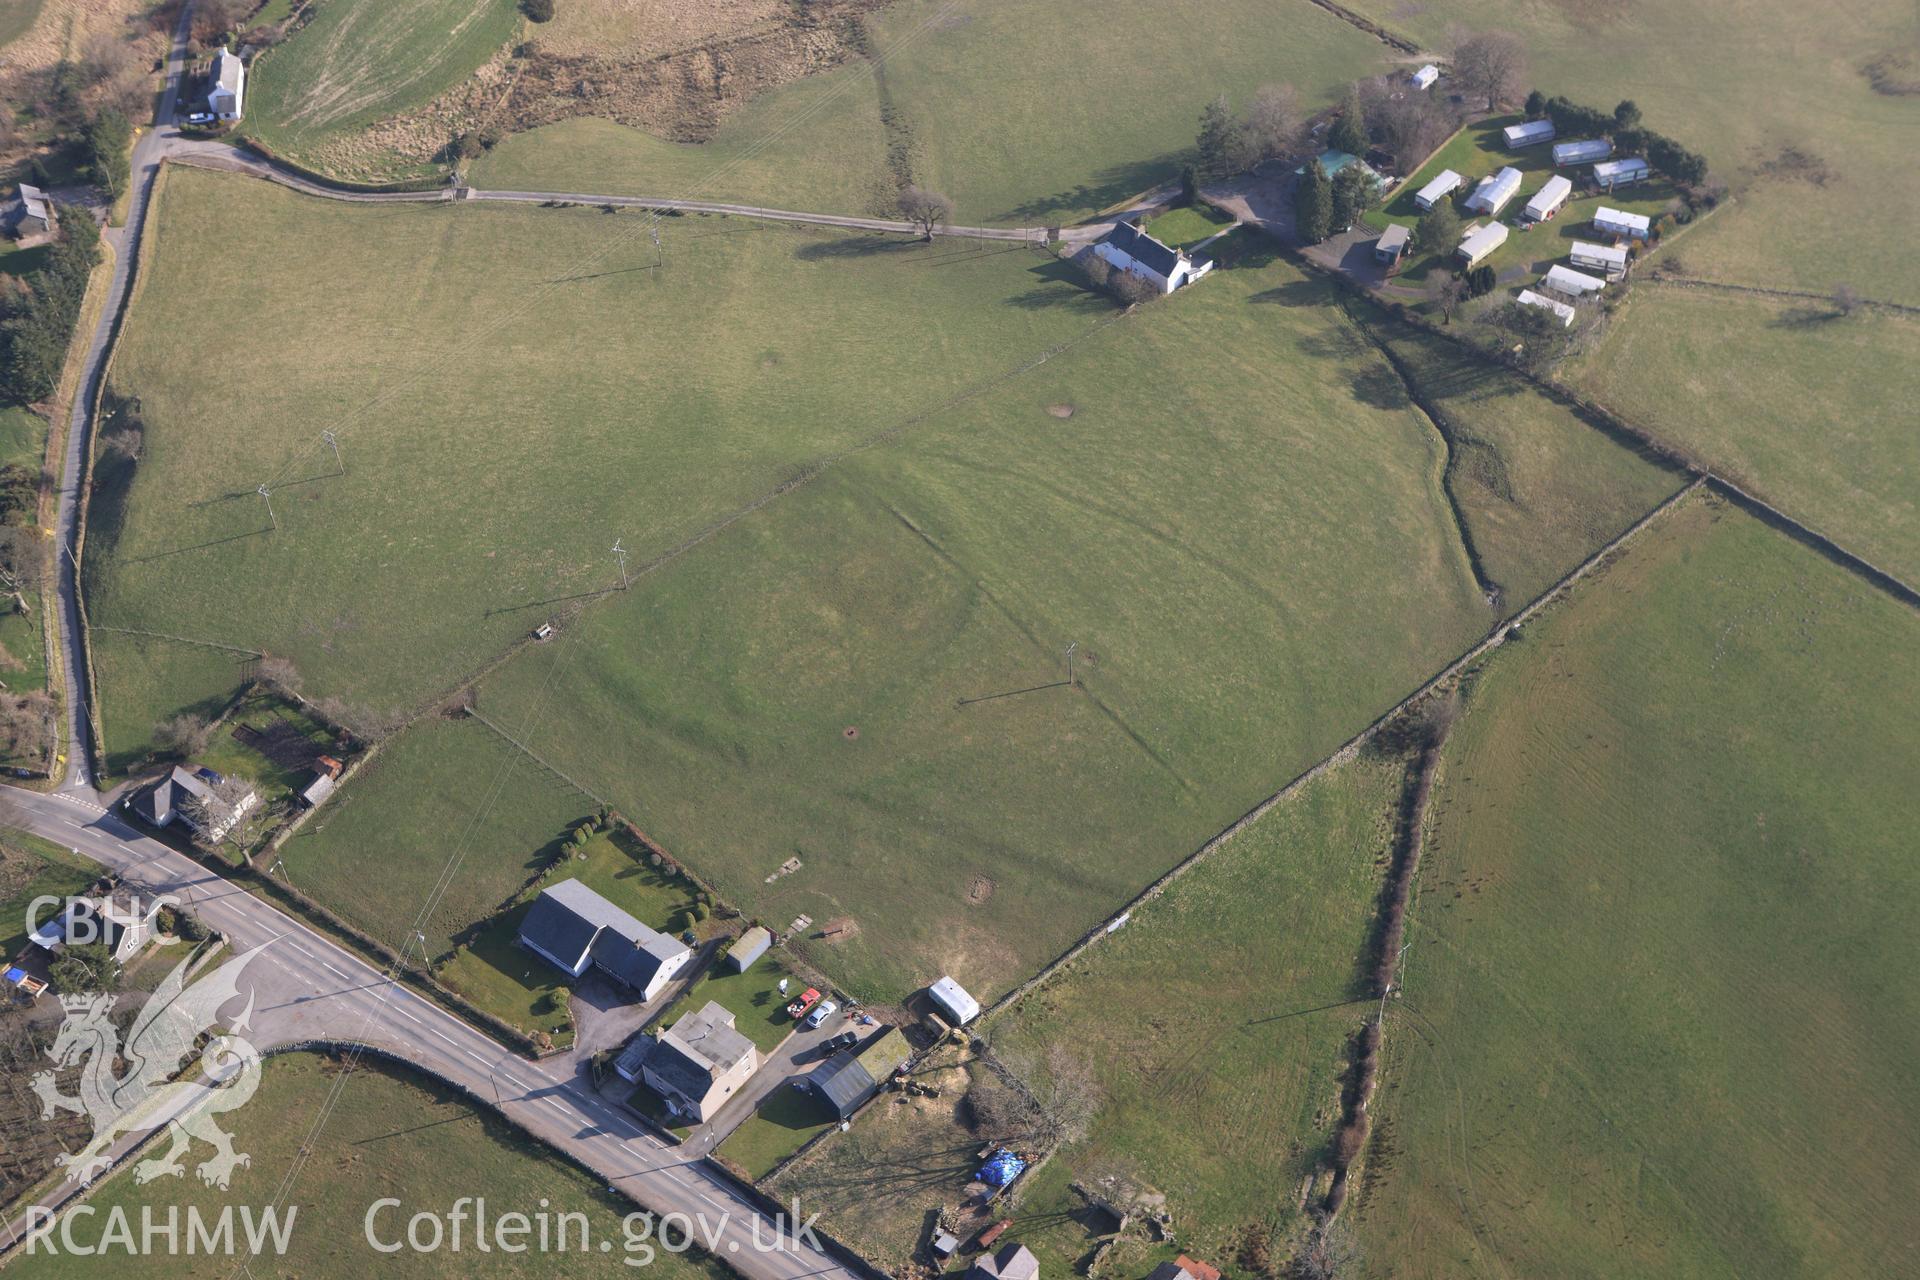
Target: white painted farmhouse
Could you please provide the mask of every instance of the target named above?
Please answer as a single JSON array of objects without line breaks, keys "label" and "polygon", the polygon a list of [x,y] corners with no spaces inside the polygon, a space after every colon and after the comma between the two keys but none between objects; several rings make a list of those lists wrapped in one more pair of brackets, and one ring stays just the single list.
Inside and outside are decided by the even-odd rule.
[{"label": "white painted farmhouse", "polygon": [[215,55],[209,75],[207,109],[221,120],[232,121],[241,119],[243,114],[246,70],[240,58],[230,50],[223,48]]},{"label": "white painted farmhouse", "polygon": [[1161,243],[1138,228],[1123,222],[1093,248],[1094,253],[1115,269],[1128,271],[1152,283],[1163,293],[1169,293],[1202,277],[1213,268],[1212,260],[1203,256],[1195,258]]}]

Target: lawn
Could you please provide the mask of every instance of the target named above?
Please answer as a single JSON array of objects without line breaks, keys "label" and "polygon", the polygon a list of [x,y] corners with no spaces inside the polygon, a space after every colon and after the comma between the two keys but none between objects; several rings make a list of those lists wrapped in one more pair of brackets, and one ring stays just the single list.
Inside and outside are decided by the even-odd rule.
[{"label": "lawn", "polygon": [[1233,219],[1208,207],[1195,205],[1176,209],[1151,220],[1146,227],[1148,233],[1166,245],[1177,248],[1189,248],[1212,237],[1233,224]]},{"label": "lawn", "polygon": [[595,806],[473,720],[430,719],[390,743],[281,848],[281,860],[290,883],[389,945],[419,951],[410,934],[417,928],[427,934],[429,956],[439,957],[491,916],[562,851],[561,841]]},{"label": "lawn", "polygon": [[281,44],[259,56],[250,69],[244,130],[279,151],[302,160],[323,157],[328,140],[364,129],[386,116],[424,104],[472,73],[521,30],[520,12],[513,0],[415,0],[406,4],[388,4],[378,0],[325,0],[315,6],[313,18]]},{"label": "lawn", "polygon": [[[641,215],[491,206],[368,206],[316,200],[243,177],[173,169],[162,178],[153,251],[115,361],[115,386],[141,398],[145,447],[131,486],[96,494],[89,540],[89,607],[92,621],[269,651],[294,663],[310,697],[341,699],[349,722],[379,727],[461,682],[530,630],[617,584],[616,539],[636,569],[780,487],[814,463],[1020,366],[1113,313],[1043,254],[1013,245],[919,244],[696,216],[663,220],[666,268],[661,269]],[[232,687],[219,650],[98,635],[109,750],[137,757],[156,721]],[[251,318],[239,333],[212,324],[204,305],[203,243],[220,243],[232,304]],[[256,487],[274,484],[275,531]],[[345,475],[319,436],[337,431]]]},{"label": "lawn", "polygon": [[[1301,2],[1279,16],[1265,0],[1066,0],[1040,7],[1011,0],[901,0],[868,19],[872,47],[881,55],[897,141],[906,148],[915,179],[954,197],[958,223],[1051,225],[1069,222],[1175,178],[1191,151],[1201,107],[1222,92],[1240,102],[1262,84],[1291,82],[1312,102],[1330,98],[1338,85],[1382,68],[1382,46],[1329,14]],[[843,213],[875,211],[887,203],[886,147],[872,65],[858,64],[768,92],[726,122],[713,142],[692,147],[666,143],[622,126],[580,119],[510,139],[474,167],[473,182],[481,187],[692,195]],[[1098,37],[1097,32],[1179,32],[1184,26],[1237,33],[1233,39],[1190,41],[1171,59],[1158,39]]]},{"label": "lawn", "polygon": [[1825,304],[1642,285],[1596,351],[1570,375],[1580,387],[1667,439],[1675,441],[1842,544],[1910,582],[1920,580],[1920,511],[1912,478],[1920,473],[1920,435],[1912,427],[1920,395],[1920,319],[1872,309],[1838,319]]},{"label": "lawn", "polygon": [[570,1023],[565,1004],[569,985],[564,974],[548,962],[517,945],[520,924],[545,886],[576,878],[646,924],[667,933],[670,920],[695,899],[689,882],[652,867],[604,832],[566,855],[539,883],[529,887],[519,900],[482,923],[437,973],[441,980],[496,1016],[513,1025],[558,1037]]},{"label": "lawn", "polygon": [[[1118,1176],[1162,1193],[1185,1252],[1225,1265],[1235,1257],[1249,1228],[1272,1228],[1282,1240],[1296,1223],[1299,1187],[1318,1167],[1333,1125],[1347,1043],[1375,1003],[1366,994],[1364,958],[1404,770],[1400,764],[1363,758],[1310,783],[1135,913],[1124,928],[983,1029],[1002,1063],[1032,1082],[1075,1080],[1070,1091],[1089,1118],[1084,1132],[1027,1181],[1012,1212],[1014,1236],[1040,1255],[1044,1273],[1069,1274],[1094,1241],[1083,1201],[1069,1185]],[[939,1099],[881,1097],[846,1134],[830,1140],[770,1188],[777,1195],[796,1194],[886,1264],[903,1264],[921,1238],[929,1209],[957,1206],[985,1145],[1008,1131],[980,1127],[975,1108],[957,1106],[958,1096],[992,1075],[945,1049],[918,1076],[941,1089]],[[1157,1259],[1136,1239],[1110,1260],[1117,1274],[1142,1275]]]},{"label": "lawn", "polygon": [[[716,1150],[715,1155],[756,1181],[838,1120],[829,1107],[813,1091],[784,1084],[771,1091],[754,1114],[741,1124]],[[809,1202],[809,1213],[815,1207]]]},{"label": "lawn", "polygon": [[[284,1212],[296,1212],[284,1255],[267,1251],[245,1268],[255,1276],[327,1278],[379,1274],[426,1278],[519,1276],[534,1268],[598,1275],[632,1275],[621,1221],[634,1206],[505,1123],[477,1110],[443,1087],[368,1058],[356,1068],[336,1109],[327,1098],[342,1069],[330,1059],[294,1053],[269,1060],[254,1099],[223,1122],[252,1163],[236,1173],[226,1193],[202,1185],[192,1172],[138,1186],[123,1168],[89,1197],[96,1216],[73,1227],[77,1243],[99,1241],[115,1209],[126,1211],[138,1241],[143,1206],[164,1226],[169,1207],[194,1208],[211,1223],[226,1206],[243,1206],[257,1215],[279,1202],[283,1184],[323,1108],[331,1113],[305,1157]],[[538,1232],[522,1237],[533,1253],[478,1248],[471,1217],[457,1251],[445,1217],[461,1197],[484,1198],[489,1221],[514,1212],[551,1224],[557,1242],[563,1214],[584,1214],[591,1248],[581,1248],[578,1221],[568,1225],[566,1253],[537,1251]],[[236,1220],[237,1254],[187,1256],[185,1216],[181,1217],[181,1256],[167,1256],[163,1241],[150,1257],[114,1252],[113,1271],[124,1277],[227,1277],[250,1255]],[[375,1200],[391,1197],[402,1203],[375,1218],[376,1234],[383,1244],[405,1239],[408,1217],[422,1210],[440,1216],[448,1233],[439,1252],[376,1253],[363,1225]],[[101,1260],[64,1254],[16,1257],[11,1270],[36,1280],[100,1276]],[[657,1251],[646,1272],[670,1280],[724,1280],[734,1273],[700,1256]],[[197,1144],[190,1160],[204,1159],[207,1149]]]},{"label": "lawn", "polygon": [[[99,876],[99,868],[65,847],[23,832],[4,830],[0,832],[0,963],[8,962],[28,941],[27,915],[34,898],[49,895],[63,898],[84,892]],[[42,919],[52,913],[42,909]]]},{"label": "lawn", "polygon": [[[1507,150],[1501,131],[1524,117],[1512,115],[1491,118],[1464,128],[1399,188],[1383,207],[1364,216],[1368,225],[1381,230],[1392,222],[1415,227],[1422,215],[1413,198],[1438,173],[1450,168],[1464,178],[1451,198],[1465,228],[1487,222],[1486,215],[1469,212],[1462,205],[1480,179],[1508,166],[1524,174],[1518,193],[1501,210],[1500,219],[1508,225],[1508,240],[1484,261],[1505,279],[1531,283],[1557,261],[1564,266],[1574,240],[1610,242],[1595,232],[1590,220],[1601,205],[1656,218],[1677,193],[1672,184],[1658,178],[1607,193],[1585,191],[1590,166],[1553,167],[1550,144]],[[1523,227],[1519,225],[1525,204],[1556,171],[1576,184],[1572,196],[1553,219]],[[1435,265],[1451,266],[1452,248],[1442,255],[1409,256],[1397,279],[1407,283],[1419,283]]]},{"label": "lawn", "polygon": [[[254,784],[264,807],[289,799],[313,779],[315,759],[326,753],[342,759],[346,751],[336,734],[291,701],[263,689],[247,694],[195,759],[221,773],[244,777]],[[272,754],[235,736],[235,730],[261,735],[274,744]]]},{"label": "lawn", "polygon": [[[724,960],[716,963],[661,1018],[661,1026],[671,1025],[683,1014],[698,1010],[712,1000],[735,1014],[736,1029],[753,1041],[763,1056],[772,1053],[795,1029],[795,1022],[784,1014],[785,1006],[808,987],[807,981],[794,975],[778,949],[771,949],[744,973],[735,974]],[[782,996],[777,986],[782,978],[788,979],[790,995]]]},{"label": "lawn", "polygon": [[1920,1191],[1920,1098],[1910,1086],[1920,1035],[1913,920],[1920,888],[1911,854],[1920,748],[1911,717],[1920,700],[1920,618],[1827,561],[1717,501],[1686,503],[1491,660],[1446,751],[1409,933],[1404,1002],[1390,1010],[1372,1164],[1350,1209],[1374,1276],[1750,1276],[1903,1274],[1920,1245],[1908,1207]]}]

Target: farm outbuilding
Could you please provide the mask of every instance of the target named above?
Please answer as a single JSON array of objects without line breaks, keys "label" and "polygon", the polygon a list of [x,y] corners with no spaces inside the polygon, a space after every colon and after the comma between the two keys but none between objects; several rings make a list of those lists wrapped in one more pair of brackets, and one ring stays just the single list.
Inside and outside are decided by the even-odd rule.
[{"label": "farm outbuilding", "polygon": [[23,182],[19,184],[17,194],[0,215],[6,233],[18,239],[47,234],[55,228],[56,216],[52,202],[41,188]]},{"label": "farm outbuilding", "polygon": [[1503,131],[1504,145],[1510,149],[1549,142],[1555,137],[1556,129],[1552,120],[1536,120],[1506,127]]},{"label": "farm outbuilding", "polygon": [[734,973],[743,973],[765,954],[771,944],[771,934],[765,927],[756,925],[743,932],[728,950],[726,961]]},{"label": "farm outbuilding", "polygon": [[976,1000],[950,976],[943,976],[928,988],[929,997],[949,1023],[955,1026],[963,1026],[980,1015],[980,1007]]},{"label": "farm outbuilding", "polygon": [[1508,235],[1507,229],[1502,223],[1495,222],[1475,227],[1469,231],[1458,246],[1457,254],[1468,268],[1475,267],[1504,243]]},{"label": "farm outbuilding", "polygon": [[1391,224],[1376,241],[1375,254],[1377,261],[1389,264],[1396,263],[1405,252],[1410,238],[1409,228],[1402,224]]},{"label": "farm outbuilding", "polygon": [[1628,249],[1620,247],[1575,241],[1571,247],[1570,260],[1574,267],[1600,271],[1609,279],[1617,279],[1625,275],[1629,258]]},{"label": "farm outbuilding", "polygon": [[1513,167],[1505,167],[1483,179],[1464,203],[1467,209],[1493,216],[1517,193],[1522,181],[1522,173]]},{"label": "farm outbuilding", "polygon": [[1463,181],[1462,175],[1450,169],[1444,169],[1419,191],[1414,198],[1415,205],[1423,211],[1429,210],[1441,200],[1459,188]]},{"label": "farm outbuilding", "polygon": [[1414,89],[1425,91],[1429,89],[1437,82],[1440,73],[1436,65],[1426,64],[1410,75],[1409,80]]},{"label": "farm outbuilding", "polygon": [[1594,228],[1604,234],[1637,239],[1645,239],[1650,235],[1651,221],[1649,217],[1602,206],[1596,209],[1593,221]]},{"label": "farm outbuilding", "polygon": [[1576,315],[1573,307],[1529,290],[1522,289],[1517,296],[1517,301],[1523,305],[1548,310],[1559,318],[1563,327],[1571,327]]},{"label": "farm outbuilding", "polygon": [[1538,222],[1550,219],[1565,205],[1572,191],[1572,182],[1564,176],[1554,175],[1530,198],[1524,209],[1525,216],[1531,221]]},{"label": "farm outbuilding", "polygon": [[1598,293],[1606,287],[1606,280],[1564,267],[1557,264],[1550,267],[1542,282],[1545,288],[1567,297],[1578,298]]},{"label": "farm outbuilding", "polygon": [[1556,166],[1576,165],[1604,160],[1612,154],[1613,145],[1611,140],[1602,138],[1555,143],[1552,154],[1553,162]]},{"label": "farm outbuilding", "polygon": [[1631,157],[1594,164],[1593,174],[1596,184],[1609,192],[1619,186],[1645,181],[1650,175],[1650,166],[1644,158]]}]

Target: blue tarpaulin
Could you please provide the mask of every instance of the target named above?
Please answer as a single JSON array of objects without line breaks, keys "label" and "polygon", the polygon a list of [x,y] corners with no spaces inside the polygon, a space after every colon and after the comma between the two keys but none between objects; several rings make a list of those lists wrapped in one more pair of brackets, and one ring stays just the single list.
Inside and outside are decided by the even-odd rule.
[{"label": "blue tarpaulin", "polygon": [[981,1171],[981,1180],[991,1186],[1004,1188],[1012,1183],[1026,1167],[1026,1162],[1010,1151],[1003,1149],[989,1158]]}]

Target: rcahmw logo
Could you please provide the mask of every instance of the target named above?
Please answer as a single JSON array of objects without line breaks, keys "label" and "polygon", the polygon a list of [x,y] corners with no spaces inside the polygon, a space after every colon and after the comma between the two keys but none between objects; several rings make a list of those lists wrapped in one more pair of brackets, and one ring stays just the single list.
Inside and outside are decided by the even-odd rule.
[{"label": "rcahmw logo", "polygon": [[28,1210],[27,1254],[94,1256],[233,1256],[242,1251],[248,1256],[285,1255],[298,1213],[298,1205],[283,1209],[225,1206],[209,1218],[196,1206],[142,1206],[136,1221],[123,1205],[103,1211],[96,1205],[81,1203],[62,1214],[38,1204]]}]

